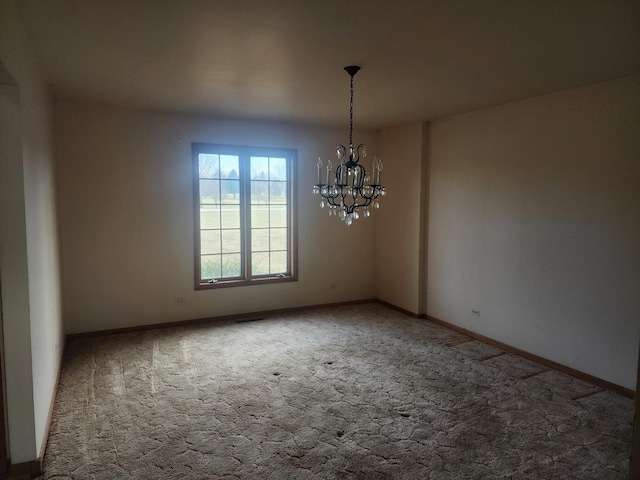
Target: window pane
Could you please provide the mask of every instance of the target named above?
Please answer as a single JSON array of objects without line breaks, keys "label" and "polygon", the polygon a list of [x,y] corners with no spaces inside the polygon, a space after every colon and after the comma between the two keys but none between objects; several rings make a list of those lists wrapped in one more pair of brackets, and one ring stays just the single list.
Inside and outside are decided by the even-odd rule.
[{"label": "window pane", "polygon": [[269,252],[254,252],[252,255],[252,275],[260,275],[269,274]]},{"label": "window pane", "polygon": [[201,206],[200,211],[200,229],[216,229],[220,227],[220,211],[219,207],[207,206]]},{"label": "window pane", "polygon": [[263,228],[269,226],[269,207],[252,205],[251,210],[251,224],[252,228]]},{"label": "window pane", "polygon": [[226,206],[221,207],[221,228],[240,228],[240,209],[238,205],[232,206],[224,205]]},{"label": "window pane", "polygon": [[270,227],[287,227],[287,207],[284,205],[269,206],[270,212]]},{"label": "window pane", "polygon": [[252,204],[267,204],[269,200],[269,182],[265,181],[251,181],[251,200]]},{"label": "window pane", "polygon": [[270,230],[270,250],[287,250],[287,228],[275,228]]},{"label": "window pane", "polygon": [[274,274],[279,273],[288,273],[287,262],[287,252],[271,252],[270,257],[270,273]]},{"label": "window pane", "polygon": [[200,204],[216,204],[220,203],[220,184],[219,180],[201,179],[199,183],[200,197]]},{"label": "window pane", "polygon": [[241,257],[239,253],[237,254],[222,254],[222,277],[241,277]]},{"label": "window pane", "polygon": [[269,229],[252,229],[251,233],[252,237],[251,239],[252,247],[252,251],[256,252],[259,251],[269,251]]},{"label": "window pane", "polygon": [[201,256],[201,278],[204,279],[219,278],[221,275],[221,259],[220,255],[208,255],[204,256]]},{"label": "window pane", "polygon": [[220,155],[220,178],[238,178],[238,172],[240,171],[239,164],[239,156],[235,155]]},{"label": "window pane", "polygon": [[210,154],[200,153],[198,159],[199,157],[199,177],[204,178],[219,178],[219,154]]},{"label": "window pane", "polygon": [[240,198],[240,184],[239,180],[220,180],[221,202],[224,204],[239,204]]},{"label": "window pane", "polygon": [[202,230],[201,233],[201,252],[203,255],[212,254],[217,254],[221,253],[221,244],[220,242],[221,238],[219,230]]},{"label": "window pane", "polygon": [[270,180],[281,180],[283,181],[287,179],[286,159],[282,158],[269,158],[269,176]]},{"label": "window pane", "polygon": [[269,182],[270,188],[270,204],[286,204],[287,199],[286,198],[286,182]]},{"label": "window pane", "polygon": [[232,230],[221,230],[222,248],[222,253],[237,253],[241,252],[241,238],[240,229],[236,229]]},{"label": "window pane", "polygon": [[268,180],[268,157],[250,157],[250,164],[251,180]]}]

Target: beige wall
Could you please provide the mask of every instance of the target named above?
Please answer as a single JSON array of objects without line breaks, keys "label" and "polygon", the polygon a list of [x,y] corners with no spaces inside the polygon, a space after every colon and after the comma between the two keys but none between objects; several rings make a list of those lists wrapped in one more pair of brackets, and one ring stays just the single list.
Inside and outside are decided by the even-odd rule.
[{"label": "beige wall", "polygon": [[[56,122],[62,228],[66,331],[73,333],[257,311],[372,298],[374,294],[374,269],[373,218],[359,220],[349,227],[319,208],[319,198],[311,194],[311,187],[315,181],[317,157],[334,155],[336,143],[345,142],[346,129],[328,129],[212,119],[201,117],[119,110],[74,103],[59,103],[56,108]],[[298,191],[299,281],[280,284],[193,291],[193,218],[191,142],[204,142],[293,148],[298,150]],[[355,139],[368,144],[370,152],[375,152],[375,133],[355,131]],[[185,305],[175,305],[177,296],[186,298]]]},{"label": "beige wall", "polygon": [[[640,75],[605,83],[565,91],[432,122],[429,244],[428,311],[431,315],[530,352],[632,389],[635,385],[640,318],[640,116]],[[471,315],[471,309],[480,309],[480,319]]]},{"label": "beige wall", "polygon": [[13,464],[36,459],[44,440],[44,431],[61,359],[63,340],[56,217],[56,203],[52,135],[52,113],[50,95],[28,43],[12,1],[5,1],[0,4],[0,61],[5,81],[9,76],[14,85],[2,87],[2,184],[0,267],[2,278],[3,322],[9,440],[9,452]]},{"label": "beige wall", "polygon": [[378,143],[380,158],[384,163],[382,175],[382,183],[388,190],[388,195],[382,199],[380,209],[374,213],[378,216],[376,231],[376,297],[382,300],[416,314],[424,312],[421,304],[424,277],[422,273],[423,257],[425,253],[424,242],[424,217],[423,212],[425,205],[422,193],[427,188],[426,177],[428,173],[427,152],[424,141],[428,131],[428,125],[421,122],[417,122],[384,129],[379,132]]}]

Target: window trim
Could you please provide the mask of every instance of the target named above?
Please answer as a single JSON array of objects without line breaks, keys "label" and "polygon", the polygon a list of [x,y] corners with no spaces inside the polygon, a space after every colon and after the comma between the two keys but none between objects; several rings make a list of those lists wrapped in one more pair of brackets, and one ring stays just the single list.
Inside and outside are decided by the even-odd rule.
[{"label": "window trim", "polygon": [[[194,240],[194,282],[195,290],[201,290],[265,284],[298,281],[298,244],[297,225],[298,221],[297,160],[297,149],[245,146],[222,144],[192,142],[192,161]],[[201,278],[200,180],[200,168],[199,157],[200,153],[226,153],[240,156],[239,173],[240,222],[242,277],[238,278],[217,280],[214,284]],[[288,230],[287,242],[290,271],[288,275],[277,274],[251,275],[251,222],[250,173],[245,171],[250,156],[285,157],[288,161],[288,214],[287,218]]]}]

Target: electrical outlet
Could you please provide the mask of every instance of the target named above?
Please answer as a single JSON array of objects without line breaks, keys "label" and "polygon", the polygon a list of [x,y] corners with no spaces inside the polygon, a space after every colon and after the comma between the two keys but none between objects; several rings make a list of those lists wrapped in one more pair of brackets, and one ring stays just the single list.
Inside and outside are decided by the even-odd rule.
[{"label": "electrical outlet", "polygon": [[180,305],[184,305],[186,302],[186,298],[184,297],[178,297],[174,299],[175,303],[175,304]]},{"label": "electrical outlet", "polygon": [[480,317],[480,310],[478,309],[473,309],[471,312],[473,316]]}]

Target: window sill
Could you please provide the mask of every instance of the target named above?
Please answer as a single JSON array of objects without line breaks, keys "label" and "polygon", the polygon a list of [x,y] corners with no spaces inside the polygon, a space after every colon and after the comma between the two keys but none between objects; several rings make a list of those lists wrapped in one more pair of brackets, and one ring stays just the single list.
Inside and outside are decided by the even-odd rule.
[{"label": "window sill", "polygon": [[230,280],[219,280],[214,283],[204,282],[200,282],[195,286],[195,290],[203,290],[223,288],[234,287],[241,287],[277,283],[298,281],[297,276],[292,276],[274,277],[270,276],[268,277],[261,277],[248,280],[244,279]]}]

